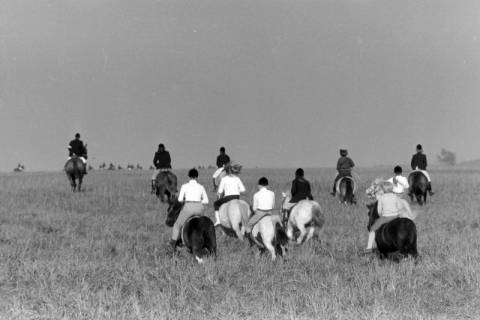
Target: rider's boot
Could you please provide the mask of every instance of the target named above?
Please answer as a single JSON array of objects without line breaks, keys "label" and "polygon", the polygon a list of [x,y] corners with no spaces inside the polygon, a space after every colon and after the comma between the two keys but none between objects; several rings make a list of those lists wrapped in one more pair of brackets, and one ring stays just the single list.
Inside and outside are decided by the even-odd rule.
[{"label": "rider's boot", "polygon": [[171,254],[175,253],[177,244],[177,240],[170,240],[167,245],[167,249],[166,247],[167,253]]},{"label": "rider's boot", "polygon": [[155,189],[155,180],[152,180],[151,183],[151,194],[154,194],[156,190]]},{"label": "rider's boot", "polygon": [[427,189],[429,193],[430,196],[433,196],[435,194],[432,189],[431,182],[428,182]]}]

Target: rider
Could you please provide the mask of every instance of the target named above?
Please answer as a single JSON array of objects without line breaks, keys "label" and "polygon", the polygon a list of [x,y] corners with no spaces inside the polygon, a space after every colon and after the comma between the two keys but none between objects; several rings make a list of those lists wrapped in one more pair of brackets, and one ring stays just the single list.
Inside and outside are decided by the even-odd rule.
[{"label": "rider", "polygon": [[230,158],[225,152],[225,147],[220,147],[220,153],[217,157],[216,161],[217,169],[215,172],[212,177],[213,179],[213,185],[215,189],[217,187],[215,181],[217,177],[221,174],[224,169],[225,166],[230,162]]},{"label": "rider", "polygon": [[383,224],[387,223],[401,215],[404,216],[408,216],[412,217],[412,215],[408,202],[399,198],[393,191],[394,185],[387,181],[386,181],[381,184],[383,194],[378,197],[377,209],[379,217],[371,227],[370,226],[367,247],[364,252],[368,253],[371,252],[374,247],[375,243],[375,231],[379,229]]},{"label": "rider", "polygon": [[394,169],[394,177],[391,178],[387,180],[388,182],[392,183],[393,187],[393,193],[394,193],[400,196],[404,194],[404,193],[409,187],[408,179],[402,175],[403,169],[402,171],[402,167],[397,165]]},{"label": "rider", "polygon": [[219,199],[214,202],[215,218],[215,226],[221,225],[220,224],[219,209],[222,204],[226,203],[231,200],[235,199],[239,199],[241,193],[245,192],[245,188],[242,182],[238,176],[241,170],[241,165],[233,164],[229,163],[225,168],[227,175],[223,177],[220,183],[217,193]]},{"label": "rider", "polygon": [[84,164],[84,174],[87,174],[87,150],[82,140],[80,140],[80,135],[81,134],[77,133],[75,135],[75,139],[70,141],[68,148],[69,154],[68,160],[69,159],[70,159],[74,156],[76,156],[80,158]]},{"label": "rider", "polygon": [[275,203],[275,193],[267,188],[269,183],[267,177],[261,177],[258,182],[258,191],[254,194],[253,199],[253,204],[252,208],[254,213],[250,218],[245,228],[247,233],[250,233],[254,225],[261,219],[265,216],[270,214],[274,207]]},{"label": "rider", "polygon": [[352,159],[347,156],[349,152],[345,149],[340,149],[340,157],[337,162],[337,170],[338,172],[335,178],[333,188],[332,196],[336,196],[336,186],[338,181],[343,177],[351,177],[352,175],[351,173],[352,169],[355,165]]},{"label": "rider", "polygon": [[312,200],[314,199],[311,193],[311,189],[309,181],[304,178],[304,171],[302,168],[298,168],[295,173],[295,178],[292,182],[291,191],[291,198],[289,202],[284,205],[284,209],[288,211],[300,201],[305,199]]},{"label": "rider", "polygon": [[158,151],[154,153],[156,154],[154,156],[153,163],[156,169],[155,169],[153,174],[152,177],[152,193],[156,192],[155,191],[155,182],[158,175],[161,171],[168,171],[172,168],[171,165],[171,158],[169,152],[165,150],[165,148],[164,144],[159,144],[158,147]]},{"label": "rider", "polygon": [[413,155],[411,161],[411,166],[412,170],[416,171],[420,171],[424,174],[428,181],[428,184],[427,189],[429,192],[430,196],[434,195],[434,192],[432,191],[431,180],[430,176],[426,170],[427,166],[427,158],[423,151],[421,144],[418,144],[416,148],[416,154]]},{"label": "rider", "polygon": [[191,217],[197,215],[203,215],[204,211],[204,206],[208,204],[208,197],[204,187],[196,181],[199,174],[197,170],[194,168],[189,170],[188,175],[190,181],[182,185],[178,197],[178,201],[185,203],[172,229],[172,236],[170,242],[170,244],[174,250],[177,242],[180,238],[180,231],[185,222]]}]

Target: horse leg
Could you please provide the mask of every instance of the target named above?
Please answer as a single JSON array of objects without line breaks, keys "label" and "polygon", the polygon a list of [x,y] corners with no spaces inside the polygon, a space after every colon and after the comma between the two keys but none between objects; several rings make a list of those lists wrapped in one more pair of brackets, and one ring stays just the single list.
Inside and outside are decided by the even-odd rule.
[{"label": "horse leg", "polygon": [[266,241],[265,243],[264,241],[264,244],[267,250],[271,253],[271,258],[273,262],[276,258],[276,254],[275,249],[270,241]]},{"label": "horse leg", "polygon": [[232,227],[236,234],[239,240],[240,239],[242,242],[244,239],[244,229],[242,233],[243,226],[242,228],[239,223],[232,225]]},{"label": "horse leg", "polygon": [[307,234],[305,242],[309,240],[313,237],[315,230],[316,229],[312,226],[311,226],[308,231],[308,234]]},{"label": "horse leg", "polygon": [[78,179],[78,186],[77,190],[80,191],[81,191],[81,187],[83,179],[83,178],[81,175]]},{"label": "horse leg", "polygon": [[304,224],[300,224],[297,226],[300,232],[300,236],[297,239],[297,244],[301,244],[302,243],[304,239],[307,234],[307,232]]},{"label": "horse leg", "polygon": [[293,239],[293,226],[291,222],[289,220],[287,223],[287,236],[290,241]]}]

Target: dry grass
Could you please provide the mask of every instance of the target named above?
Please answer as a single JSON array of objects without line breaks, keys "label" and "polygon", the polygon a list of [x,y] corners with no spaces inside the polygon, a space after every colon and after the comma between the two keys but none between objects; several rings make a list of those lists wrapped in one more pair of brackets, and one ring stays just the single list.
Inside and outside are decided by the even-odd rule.
[{"label": "dry grass", "polygon": [[[480,227],[479,207],[480,171],[433,171],[436,194],[434,201],[423,208],[416,222],[419,234],[418,245],[422,260],[416,265],[411,261],[395,264],[362,254],[366,239],[366,200],[361,193],[359,204],[353,207],[341,205],[329,195],[333,172],[329,170],[305,170],[313,185],[314,196],[322,206],[328,221],[319,239],[300,247],[291,244],[287,258],[272,263],[268,256],[255,258],[255,250],[246,243],[217,234],[219,256],[216,261],[209,260],[203,265],[198,265],[186,251],[173,258],[165,256],[165,245],[171,230],[165,226],[165,207],[149,193],[149,172],[92,172],[85,179],[85,192],[74,194],[70,192],[66,177],[61,173],[28,173],[1,175],[0,183],[0,318],[9,319],[354,319],[480,319]],[[266,175],[277,192],[288,189],[293,170],[246,170],[241,173],[251,199],[258,176]],[[362,194],[367,182],[379,175],[387,176],[388,170],[361,170]],[[211,189],[210,172],[200,171],[202,182]],[[185,171],[178,171],[179,181],[185,181]]]}]

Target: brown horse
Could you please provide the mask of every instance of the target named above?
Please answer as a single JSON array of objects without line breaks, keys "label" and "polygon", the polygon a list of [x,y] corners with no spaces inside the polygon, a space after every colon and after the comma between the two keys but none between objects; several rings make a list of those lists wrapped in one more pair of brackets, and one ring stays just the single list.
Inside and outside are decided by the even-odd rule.
[{"label": "brown horse", "polygon": [[170,171],[161,171],[157,176],[155,182],[155,193],[158,198],[163,202],[167,201],[168,202],[172,202],[174,199],[177,192],[177,176]]},{"label": "brown horse", "polygon": [[[64,170],[70,182],[71,186],[73,192],[77,191],[81,191],[81,187],[85,170],[85,165],[82,160],[78,157],[77,156],[73,156],[65,163]],[[77,186],[76,180],[78,180],[78,184]]]}]

